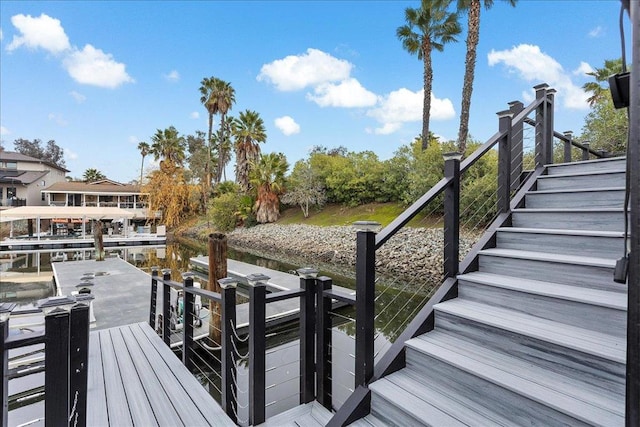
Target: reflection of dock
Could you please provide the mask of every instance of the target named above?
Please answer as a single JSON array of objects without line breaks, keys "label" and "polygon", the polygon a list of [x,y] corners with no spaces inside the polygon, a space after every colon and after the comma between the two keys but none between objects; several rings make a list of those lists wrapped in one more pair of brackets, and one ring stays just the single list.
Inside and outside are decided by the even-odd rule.
[{"label": "reflection of dock", "polygon": [[[61,250],[94,249],[94,241],[93,237],[80,237],[76,238],[64,236],[41,236],[37,237],[14,239],[6,239],[0,242],[0,251],[16,253],[25,252],[32,252],[35,250]],[[134,234],[128,236],[120,235],[103,236],[103,243],[105,248],[158,245],[166,244],[166,236],[162,235],[142,233],[143,234]]]}]

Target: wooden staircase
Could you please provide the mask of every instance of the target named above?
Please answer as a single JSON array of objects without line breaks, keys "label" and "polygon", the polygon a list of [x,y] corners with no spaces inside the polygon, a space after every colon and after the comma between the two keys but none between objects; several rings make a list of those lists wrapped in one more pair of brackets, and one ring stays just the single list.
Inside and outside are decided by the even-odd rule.
[{"label": "wooden staircase", "polygon": [[371,414],[353,424],[361,426],[412,425],[454,426],[527,425],[592,425],[609,426],[624,425],[625,402],[626,312],[626,286],[613,282],[613,268],[623,249],[625,160],[620,158],[547,166],[547,173],[537,180],[537,189],[526,194],[524,208],[512,210],[511,227],[498,228],[496,235],[496,247],[479,252],[477,271],[458,276],[458,298],[435,305],[435,330],[406,342],[406,367],[371,384]]}]

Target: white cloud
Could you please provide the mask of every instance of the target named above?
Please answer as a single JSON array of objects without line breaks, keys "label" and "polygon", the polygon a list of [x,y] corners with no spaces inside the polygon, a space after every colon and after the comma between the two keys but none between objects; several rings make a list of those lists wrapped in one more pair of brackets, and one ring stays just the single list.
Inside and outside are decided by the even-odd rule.
[{"label": "white cloud", "polygon": [[0,126],[0,135],[9,135],[11,133],[8,128],[7,128],[4,126]]},{"label": "white cloud", "polygon": [[565,107],[571,109],[587,109],[588,105],[586,101],[587,95],[581,88],[573,83],[570,76],[555,59],[541,51],[539,47],[535,45],[521,44],[509,50],[496,51],[492,49],[488,56],[488,64],[493,66],[501,63],[505,65],[509,72],[517,75],[524,80],[537,83],[544,82],[558,90],[558,95],[563,101]]},{"label": "white cloud", "polygon": [[68,121],[64,119],[64,118],[61,114],[53,113],[49,113],[47,118],[51,121],[53,121],[57,124],[61,126],[66,126],[68,125]]},{"label": "white cloud", "polygon": [[75,50],[63,60],[63,64],[73,79],[82,84],[86,84],[106,88],[115,88],[125,83],[134,82],[134,80],[126,73],[125,64],[116,62],[111,54],[106,53],[88,44],[81,50]]},{"label": "white cloud", "polygon": [[179,81],[180,79],[180,75],[178,71],[177,70],[173,70],[167,74],[164,75],[164,77],[167,81],[174,82]]},{"label": "white cloud", "polygon": [[289,116],[284,116],[282,117],[276,118],[274,122],[276,127],[285,135],[288,136],[299,133],[300,132],[300,128],[299,124],[295,122],[293,118]]},{"label": "white cloud", "polygon": [[535,100],[535,92],[533,89],[529,89],[522,92],[522,96],[524,103],[525,103],[529,104]]},{"label": "white cloud", "polygon": [[74,152],[67,148],[64,148],[64,155],[65,159],[70,161],[74,161],[78,159],[78,154]]},{"label": "white cloud", "polygon": [[[377,120],[382,126],[372,131],[377,134],[390,134],[400,129],[403,123],[421,121],[423,108],[423,89],[414,92],[406,88],[402,88],[392,92],[382,99],[380,106],[367,112],[367,115]],[[432,92],[431,97],[431,105],[430,116],[431,120],[447,120],[455,117],[455,112],[452,102],[448,98],[438,99]]]},{"label": "white cloud", "polygon": [[305,54],[295,55],[288,56],[263,65],[260,73],[257,77],[257,81],[265,81],[274,84],[279,91],[291,91],[300,90],[310,86],[315,86],[323,83],[341,81],[348,78],[353,66],[350,62],[336,58],[320,50],[309,48]]},{"label": "white cloud", "polygon": [[140,141],[141,140],[137,137],[133,135],[132,135],[128,137],[128,142],[132,144],[136,144],[137,145]]},{"label": "white cloud", "polygon": [[322,107],[343,107],[347,108],[358,107],[367,107],[375,105],[377,101],[377,96],[373,93],[367,90],[354,78],[349,78],[337,84],[331,83],[322,83],[314,88],[314,94],[308,93],[307,98]]},{"label": "white cloud", "polygon": [[71,48],[69,40],[59,20],[43,14],[38,17],[33,17],[30,15],[17,14],[10,19],[12,23],[22,35],[14,35],[13,39],[6,49],[12,51],[22,46],[25,46],[31,49],[41,48],[51,53],[61,53]]},{"label": "white cloud", "polygon": [[577,76],[583,76],[587,74],[587,73],[591,73],[595,70],[587,63],[583,61],[582,61],[579,66],[579,67],[575,69],[572,73]]},{"label": "white cloud", "polygon": [[197,111],[193,111],[195,112],[190,113],[190,118],[193,119],[198,119],[200,117],[200,113]]},{"label": "white cloud", "polygon": [[76,91],[72,91],[68,93],[73,97],[75,101],[79,104],[83,103],[86,99],[86,96]]},{"label": "white cloud", "polygon": [[0,41],[3,41],[4,37],[3,36],[3,32],[1,27],[0,30]]},{"label": "white cloud", "polygon": [[592,38],[596,38],[600,37],[604,35],[604,28],[600,26],[598,26],[589,31],[588,36]]}]

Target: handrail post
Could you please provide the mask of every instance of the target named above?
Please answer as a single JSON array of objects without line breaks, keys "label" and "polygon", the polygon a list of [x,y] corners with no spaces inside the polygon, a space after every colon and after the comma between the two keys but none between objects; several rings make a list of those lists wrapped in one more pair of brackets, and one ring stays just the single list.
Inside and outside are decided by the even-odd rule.
[{"label": "handrail post", "polygon": [[249,342],[249,423],[252,425],[258,425],[265,421],[265,373],[266,363],[265,358],[266,344],[266,340],[265,336],[266,332],[266,284],[261,281],[254,283],[249,282],[249,333],[250,337]]},{"label": "handrail post", "polygon": [[354,224],[357,230],[356,251],[356,325],[355,366],[355,388],[361,385],[365,385],[372,378],[374,369],[375,297],[375,233],[373,229],[378,223],[366,221],[359,221]]},{"label": "handrail post", "polygon": [[159,272],[159,266],[151,266],[151,284],[150,307],[149,324],[151,328],[155,330],[156,323],[157,297],[157,280]]},{"label": "handrail post", "polygon": [[535,166],[537,167],[546,165],[547,155],[547,143],[546,138],[547,134],[546,127],[548,123],[546,119],[546,115],[548,111],[546,99],[547,99],[546,93],[549,86],[545,83],[534,86],[536,96],[536,100],[545,100],[536,108],[535,121]]},{"label": "handrail post", "polygon": [[[194,327],[194,306],[195,296],[186,290],[192,289],[194,284],[194,273],[188,272],[183,274],[184,291],[183,292],[183,330],[182,359],[183,363],[187,369],[191,370],[193,357]],[[179,305],[177,301],[176,307],[177,315],[179,317]]]},{"label": "handrail post", "polygon": [[8,425],[8,352],[5,348],[5,341],[8,337],[9,329],[9,316],[16,304],[0,303],[0,375],[0,425],[4,426]]},{"label": "handrail post", "polygon": [[582,160],[585,161],[589,160],[590,156],[589,147],[590,149],[590,141],[585,141],[581,143],[584,147],[584,149],[582,151]]},{"label": "handrail post", "polygon": [[459,234],[460,200],[460,156],[455,153],[451,153],[445,160],[444,171],[445,178],[451,178],[450,183],[446,188],[444,194],[444,278],[453,277],[457,275],[459,267]]},{"label": "handrail post", "polygon": [[497,207],[499,213],[508,212],[510,207],[511,187],[511,137],[512,132],[511,123],[512,116],[510,110],[505,110],[497,113],[499,117],[499,132],[506,134],[500,139],[499,146],[499,157]]},{"label": "handrail post", "polygon": [[164,343],[168,346],[170,346],[170,337],[171,333],[170,328],[170,303],[171,291],[170,287],[168,283],[171,279],[171,269],[162,269],[163,281],[162,295],[163,297],[162,305],[163,309],[162,310],[163,315],[162,320],[162,336]]},{"label": "handrail post", "polygon": [[546,124],[545,128],[546,134],[545,138],[547,142],[546,147],[546,164],[554,164],[554,120],[555,116],[554,111],[554,102],[556,90],[552,88],[548,88],[546,94],[546,110],[545,114]]},{"label": "handrail post", "polygon": [[300,351],[300,404],[308,403],[314,400],[315,396],[315,331],[316,315],[315,310],[316,282],[315,278],[317,275],[318,271],[310,268],[304,268],[297,271],[300,276],[300,288],[304,290],[304,294],[300,298],[300,322],[299,329]]},{"label": "handrail post", "polygon": [[73,412],[70,414],[69,425],[86,426],[87,406],[88,356],[90,324],[90,308],[88,304],[79,303],[72,307],[70,315],[70,388],[69,400]]},{"label": "handrail post", "polygon": [[568,139],[564,143],[564,163],[568,163],[572,162],[572,146],[573,132],[569,130],[570,131],[566,131],[562,134]]},{"label": "handrail post", "polygon": [[[511,186],[511,190],[514,191],[518,189],[520,185],[523,171],[524,143],[524,121],[520,121],[519,123],[511,123]],[[514,101],[509,103],[508,103],[512,118],[517,116],[524,108],[523,103],[519,101]]]},{"label": "handrail post", "polygon": [[331,299],[324,296],[324,291],[332,289],[332,279],[323,275],[317,279],[316,289],[317,295],[317,312],[316,335],[317,339],[316,354],[316,374],[317,378],[316,391],[317,400],[321,405],[330,410],[332,409],[331,392],[331,387],[332,367],[331,360],[332,356],[331,349],[332,342],[331,321],[329,314],[331,306]]},{"label": "handrail post", "polygon": [[69,379],[70,373],[69,352],[70,336],[70,312],[59,307],[45,315],[45,426],[56,426],[67,425],[69,421],[70,407],[69,397],[70,393],[70,386]]},{"label": "handrail post", "polygon": [[233,343],[236,321],[236,297],[237,281],[222,279],[218,281],[221,288],[222,310],[221,314],[222,332],[222,349],[221,353],[222,375],[222,399],[221,406],[234,423],[238,423],[236,413],[237,403],[234,398],[237,394],[237,389],[233,378],[237,378],[234,354],[235,351]]}]

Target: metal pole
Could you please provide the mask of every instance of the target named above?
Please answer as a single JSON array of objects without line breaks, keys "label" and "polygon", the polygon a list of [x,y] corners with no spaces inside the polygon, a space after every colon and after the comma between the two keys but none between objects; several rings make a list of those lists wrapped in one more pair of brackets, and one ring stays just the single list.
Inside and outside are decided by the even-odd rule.
[{"label": "metal pole", "polygon": [[355,369],[355,387],[366,384],[373,377],[374,359],[374,335],[375,329],[374,325],[375,311],[375,232],[371,230],[359,230],[357,234],[356,273],[356,328]]},{"label": "metal pole", "polygon": [[264,282],[259,282],[253,285],[249,284],[249,291],[250,303],[249,314],[249,401],[249,421],[251,425],[258,425],[265,421],[265,373],[266,363],[265,359],[266,343],[266,317],[266,286]]},{"label": "metal pole", "polygon": [[315,307],[315,299],[316,293],[315,278],[308,278],[300,277],[300,287],[305,291],[303,296],[300,297],[300,323],[299,328],[300,350],[300,404],[308,403],[314,400],[315,396],[315,324],[316,320]]},{"label": "metal pole", "polygon": [[162,291],[163,298],[163,302],[162,332],[163,340],[167,346],[170,346],[170,337],[171,333],[170,324],[170,302],[171,292],[170,287],[167,282],[171,281],[171,269],[162,269],[163,281],[163,293]]},{"label": "metal pole", "polygon": [[46,336],[45,349],[45,426],[59,426],[68,425],[70,384],[69,380],[70,374],[69,363],[70,315],[69,311],[58,308],[45,316],[45,332]]},{"label": "metal pole", "polygon": [[511,142],[511,112],[507,110],[498,113],[499,119],[499,131],[506,134],[501,139],[499,143],[499,160],[498,183],[498,211],[501,213],[509,211],[509,205],[511,193]]},{"label": "metal pole", "polygon": [[[193,289],[194,277],[193,273],[186,273],[183,275],[184,279],[183,310],[183,348],[182,355],[183,363],[190,371],[192,364],[192,359],[194,336],[194,308],[195,296],[187,290]],[[176,304],[176,310],[179,310],[179,304]]]},{"label": "metal pole", "polygon": [[589,150],[590,146],[590,142],[589,141],[585,141],[581,143],[584,147],[584,149],[582,151],[582,160],[585,161],[589,160],[590,156]]},{"label": "metal pole", "polygon": [[572,142],[573,132],[571,131],[564,131],[564,136],[569,140],[564,142],[564,162],[567,163],[572,162],[572,147],[571,140]]},{"label": "metal pole", "polygon": [[157,280],[159,272],[159,266],[152,266],[151,269],[152,274],[151,275],[151,286],[150,305],[150,309],[149,324],[151,328],[155,330],[156,319],[157,301]]},{"label": "metal pole", "polygon": [[451,178],[450,184],[446,187],[444,195],[444,278],[457,276],[459,267],[459,223],[460,209],[459,205],[460,199],[460,158],[450,158],[445,160],[444,173],[446,178]]},{"label": "metal pole", "polygon": [[544,119],[547,112],[546,91],[549,86],[545,83],[534,86],[537,101],[544,99],[545,101],[540,104],[536,109],[535,120],[535,165],[536,167],[545,165],[546,155],[545,151],[546,145],[545,139],[547,134],[546,131],[547,120]]},{"label": "metal pole", "polygon": [[[523,169],[523,158],[524,122],[520,121],[519,123],[512,123],[511,136],[512,140],[511,163],[511,190],[514,191],[518,189],[521,180]],[[523,109],[523,103],[519,101],[514,101],[507,104],[509,105],[512,118],[517,116]]]},{"label": "metal pole", "polygon": [[546,164],[554,164],[554,96],[557,91],[553,88],[547,89],[547,97],[545,118],[546,120],[545,128],[546,134],[545,133],[546,146],[545,150],[546,156]]},{"label": "metal pole", "polygon": [[90,309],[88,305],[80,303],[75,305],[71,310],[70,327],[70,388],[69,400],[72,410],[70,417],[69,425],[86,426],[87,410],[88,352],[89,346],[89,325],[90,321],[89,316]]},{"label": "metal pole", "polygon": [[5,342],[8,337],[9,329],[9,316],[16,304],[0,303],[0,387],[0,425],[4,426],[8,425],[8,352],[5,348]]},{"label": "metal pole", "polygon": [[221,285],[222,307],[222,363],[222,407],[233,422],[237,422],[236,412],[237,404],[234,399],[237,394],[237,389],[234,380],[237,376],[234,355],[235,350],[232,341],[234,338],[234,330],[236,323],[236,283],[224,285]]},{"label": "metal pole", "polygon": [[331,392],[332,385],[331,380],[332,376],[331,349],[332,340],[331,325],[331,320],[329,315],[329,311],[331,307],[331,299],[324,296],[324,291],[332,288],[332,279],[324,276],[318,278],[316,286],[317,298],[317,313],[316,334],[317,338],[316,355],[317,364],[316,369],[317,382],[316,387],[317,389],[316,394],[318,402],[326,408],[332,410]]}]

